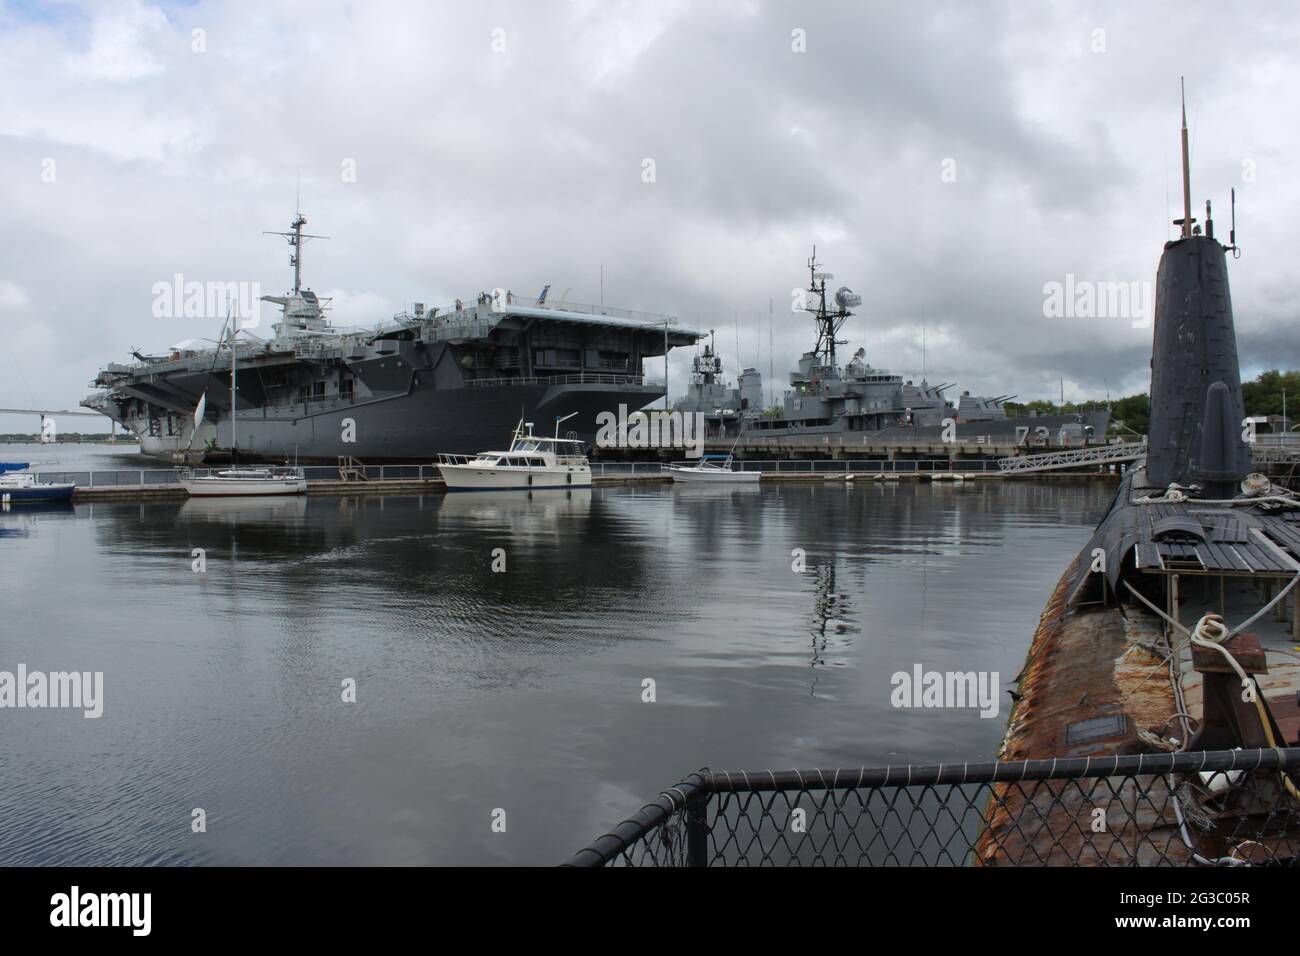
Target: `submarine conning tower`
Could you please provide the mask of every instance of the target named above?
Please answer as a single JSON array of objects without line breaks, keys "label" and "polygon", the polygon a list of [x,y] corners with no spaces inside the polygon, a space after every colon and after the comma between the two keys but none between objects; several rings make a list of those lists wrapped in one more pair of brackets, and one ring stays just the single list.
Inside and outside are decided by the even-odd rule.
[{"label": "submarine conning tower", "polygon": [[[1149,486],[1164,487],[1172,483],[1201,485],[1207,497],[1232,496],[1235,484],[1251,472],[1251,453],[1242,435],[1244,408],[1224,245],[1215,240],[1208,202],[1204,236],[1191,217],[1189,162],[1185,104],[1182,118],[1183,218],[1174,222],[1181,227],[1181,237],[1165,244],[1157,274],[1151,373],[1151,405],[1146,473]],[[1235,222],[1228,248],[1235,250]]]},{"label": "submarine conning tower", "polygon": [[[1216,239],[1195,235],[1166,243],[1157,274],[1151,384],[1151,408],[1148,441],[1147,475],[1150,485],[1159,486],[1240,480],[1251,471],[1251,453],[1241,434],[1244,409],[1225,252]],[[1210,388],[1221,382],[1227,395],[1216,398],[1214,410],[1210,410]],[[1206,435],[1207,424],[1226,434]]]}]

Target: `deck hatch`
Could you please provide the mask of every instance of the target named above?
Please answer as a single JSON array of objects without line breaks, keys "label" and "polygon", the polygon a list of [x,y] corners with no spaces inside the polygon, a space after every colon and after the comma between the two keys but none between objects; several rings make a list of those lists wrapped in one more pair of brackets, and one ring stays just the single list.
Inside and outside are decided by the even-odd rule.
[{"label": "deck hatch", "polygon": [[1128,722],[1125,714],[1095,717],[1067,725],[1066,732],[1066,743],[1074,745],[1107,738],[1125,735],[1128,729]]},{"label": "deck hatch", "polygon": [[1167,516],[1152,522],[1151,534],[1154,541],[1175,541],[1191,539],[1204,542],[1207,536],[1206,531],[1199,520],[1190,516]]}]

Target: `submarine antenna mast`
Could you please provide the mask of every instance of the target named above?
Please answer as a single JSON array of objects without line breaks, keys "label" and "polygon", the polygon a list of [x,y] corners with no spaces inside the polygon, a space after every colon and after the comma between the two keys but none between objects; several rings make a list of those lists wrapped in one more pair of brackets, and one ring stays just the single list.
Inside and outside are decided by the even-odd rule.
[{"label": "submarine antenna mast", "polygon": [[1236,242],[1235,213],[1235,187],[1231,189],[1231,221],[1229,237],[1229,245],[1224,248],[1231,253],[1234,259],[1239,259],[1241,255],[1241,251]]},{"label": "submarine antenna mast", "polygon": [[1183,195],[1183,218],[1173,222],[1181,227],[1181,238],[1189,238],[1193,235],[1192,228],[1193,224],[1196,220],[1191,217],[1190,169],[1188,133],[1185,102],[1185,83],[1184,78],[1180,77],[1181,121],[1181,152]]}]

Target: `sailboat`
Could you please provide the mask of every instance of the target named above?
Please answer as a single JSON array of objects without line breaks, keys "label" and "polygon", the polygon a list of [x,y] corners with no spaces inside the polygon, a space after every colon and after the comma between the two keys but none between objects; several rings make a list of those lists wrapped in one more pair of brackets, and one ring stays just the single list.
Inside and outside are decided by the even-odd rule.
[{"label": "sailboat", "polygon": [[[237,329],[231,325],[229,339],[231,358],[230,413],[231,425],[231,468],[199,476],[190,471],[182,471],[180,483],[191,497],[295,495],[305,493],[307,484],[301,469],[294,467],[241,467],[237,465],[236,393],[237,381],[237,354],[236,341]],[[199,401],[194,414],[194,430],[196,434],[206,408],[206,390]],[[227,322],[229,326],[231,316],[228,310]]]},{"label": "sailboat", "polygon": [[31,465],[26,462],[0,462],[0,506],[6,506],[12,503],[66,501],[72,498],[75,488],[74,483],[55,483],[38,481],[35,475],[25,472]]}]

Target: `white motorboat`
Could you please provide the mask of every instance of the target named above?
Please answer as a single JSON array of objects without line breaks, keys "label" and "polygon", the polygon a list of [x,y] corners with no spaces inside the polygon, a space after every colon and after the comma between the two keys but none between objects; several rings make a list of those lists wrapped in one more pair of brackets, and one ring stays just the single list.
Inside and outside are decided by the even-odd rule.
[{"label": "white motorboat", "polygon": [[582,440],[558,438],[558,424],[565,419],[556,418],[556,438],[537,436],[532,433],[533,424],[521,422],[516,428],[509,449],[505,451],[484,451],[475,456],[440,454],[437,467],[449,491],[488,491],[587,488],[592,487],[592,474]]},{"label": "white motorboat", "polygon": [[191,497],[293,495],[306,493],[307,482],[300,469],[272,467],[238,467],[205,474],[183,472],[179,482]]},{"label": "white motorboat", "polygon": [[761,475],[759,471],[744,471],[732,470],[732,455],[706,455],[702,457],[697,465],[668,465],[663,467],[675,482],[749,483],[759,482]]}]

